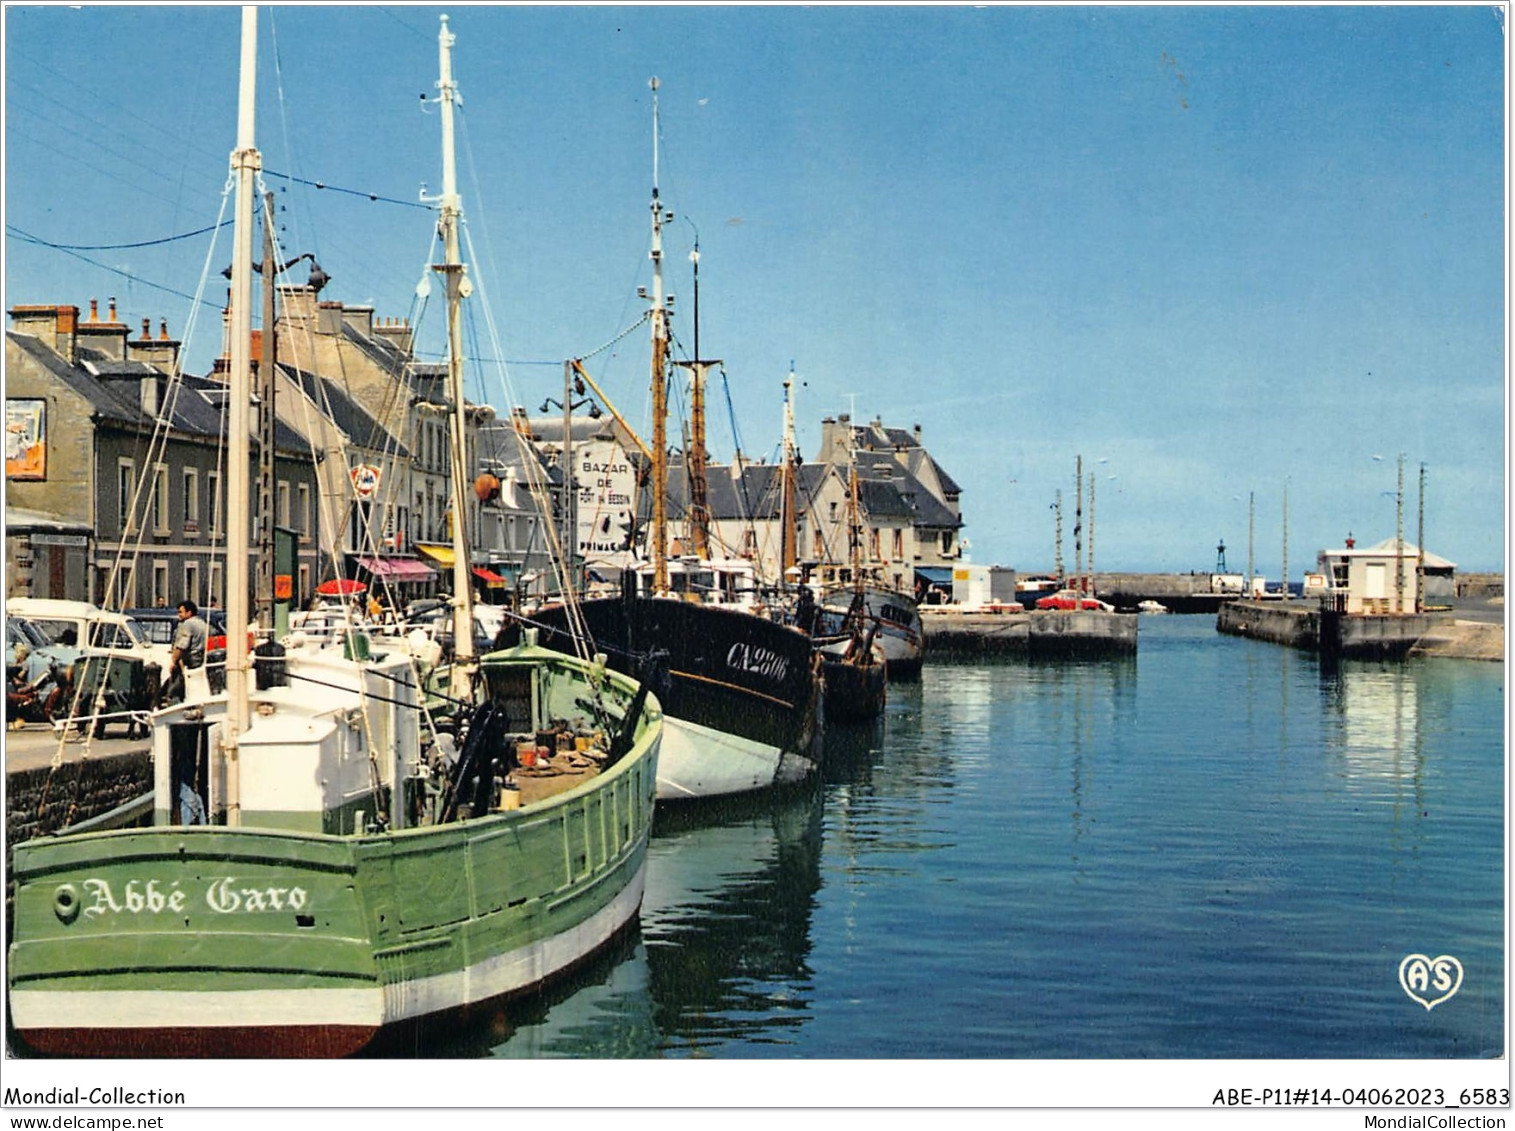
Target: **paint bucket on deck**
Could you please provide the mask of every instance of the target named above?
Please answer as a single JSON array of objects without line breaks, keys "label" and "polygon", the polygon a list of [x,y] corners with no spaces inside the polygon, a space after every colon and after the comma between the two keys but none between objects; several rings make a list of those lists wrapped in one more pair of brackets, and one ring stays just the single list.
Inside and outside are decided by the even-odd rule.
[{"label": "paint bucket on deck", "polygon": [[512,811],[520,808],[520,789],[512,782],[507,781],[501,786],[499,801],[497,808],[500,811]]}]

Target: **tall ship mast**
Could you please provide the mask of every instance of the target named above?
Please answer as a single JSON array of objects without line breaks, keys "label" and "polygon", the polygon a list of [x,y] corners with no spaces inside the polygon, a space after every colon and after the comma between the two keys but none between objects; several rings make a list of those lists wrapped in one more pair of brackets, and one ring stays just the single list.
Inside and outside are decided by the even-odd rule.
[{"label": "tall ship mast", "polygon": [[665,217],[659,194],[658,177],[659,124],[658,105],[659,79],[653,77],[649,84],[652,91],[653,135],[653,183],[650,206],[652,231],[650,256],[653,266],[653,284],[650,296],[652,428],[652,458],[650,488],[652,495],[652,534],[653,592],[659,595],[669,592],[667,561],[668,537],[667,524],[667,361],[669,336],[666,309],[663,294],[663,265],[662,232]]},{"label": "tall ship mast", "polygon": [[[768,617],[757,605],[756,570],[750,561],[727,559],[668,560],[667,383],[671,297],[664,293],[664,229],[673,214],[665,209],[658,184],[659,81],[650,82],[653,95],[652,285],[638,290],[650,302],[652,394],[649,560],[623,573],[621,595],[546,606],[530,614],[548,647],[566,650],[574,646],[573,626],[579,618],[612,667],[633,672],[643,656],[663,652],[667,657],[667,680],[657,693],[664,710],[664,740],[659,759],[659,802],[738,794],[799,781],[816,772],[821,734],[820,683],[810,636]],[[714,363],[697,360],[685,363],[696,372],[698,389],[703,368]],[[703,428],[696,428],[689,447],[703,449]]]},{"label": "tall ship mast", "polygon": [[451,49],[456,39],[448,30],[448,16],[440,16],[439,50],[443,175],[443,190],[439,205],[439,229],[444,245],[444,263],[433,266],[444,278],[447,301],[448,359],[448,384],[451,403],[450,488],[453,559],[453,642],[452,694],[461,697],[467,693],[475,665],[474,620],[466,502],[467,436],[460,301],[473,291],[460,255],[459,230],[462,213],[461,199],[457,191],[454,130],[454,104],[462,102],[452,76]]}]

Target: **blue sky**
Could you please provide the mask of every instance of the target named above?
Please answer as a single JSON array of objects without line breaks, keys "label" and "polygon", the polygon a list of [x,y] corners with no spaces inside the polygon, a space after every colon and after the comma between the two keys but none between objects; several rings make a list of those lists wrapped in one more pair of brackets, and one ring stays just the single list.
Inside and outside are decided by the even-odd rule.
[{"label": "blue sky", "polygon": [[[421,183],[439,189],[436,16],[449,10],[461,93],[460,182],[478,276],[509,368],[474,366],[482,398],[531,408],[560,392],[562,359],[595,351],[639,317],[647,260],[652,155],[649,77],[661,78],[661,198],[678,215],[665,240],[680,341],[693,348],[688,252],[699,233],[702,353],[724,360],[732,410],[718,381],[709,446],[771,457],[780,439],[783,375],[796,365],[800,448],[815,452],[822,416],[845,412],[923,430],[928,448],[960,484],[972,559],[1033,570],[1052,566],[1055,492],[1064,495],[1065,560],[1071,568],[1075,456],[1095,475],[1097,568],[1209,571],[1222,538],[1233,569],[1248,561],[1248,495],[1255,497],[1254,567],[1277,578],[1287,489],[1289,574],[1297,581],[1318,548],[1393,536],[1396,455],[1406,457],[1405,530],[1415,537],[1418,465],[1427,465],[1426,544],[1466,569],[1504,568],[1505,32],[1494,7],[307,7],[262,10],[258,142],[281,204],[285,255],[313,251],[334,281],[323,297],[374,305],[379,318],[407,316],[428,260],[433,218],[415,203]],[[210,264],[189,367],[203,371],[218,350],[229,238],[204,235],[145,248],[58,251],[159,240],[215,223],[235,127],[236,8],[6,8],[5,304],[116,300],[128,325],[149,317],[181,334]],[[646,423],[648,351],[641,329],[587,363],[633,424]],[[440,302],[426,308],[421,348],[440,350]],[[480,308],[474,350],[492,355]]]}]

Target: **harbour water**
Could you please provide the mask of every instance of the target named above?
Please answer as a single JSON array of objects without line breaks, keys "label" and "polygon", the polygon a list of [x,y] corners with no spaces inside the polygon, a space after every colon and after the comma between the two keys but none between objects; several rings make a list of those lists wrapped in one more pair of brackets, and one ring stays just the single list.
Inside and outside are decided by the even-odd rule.
[{"label": "harbour water", "polygon": [[[1216,634],[1213,617],[1144,617],[1138,656],[1106,662],[928,665],[919,684],[893,685],[882,725],[832,735],[824,781],[803,794],[659,814],[639,932],[549,995],[413,1049],[420,1056],[655,1058],[1492,1058],[1504,1055],[1504,716],[1502,664],[1444,660],[1326,665],[1310,653]],[[1400,985],[1402,958],[1455,956],[1465,975],[1455,995],[1427,1010]]]}]

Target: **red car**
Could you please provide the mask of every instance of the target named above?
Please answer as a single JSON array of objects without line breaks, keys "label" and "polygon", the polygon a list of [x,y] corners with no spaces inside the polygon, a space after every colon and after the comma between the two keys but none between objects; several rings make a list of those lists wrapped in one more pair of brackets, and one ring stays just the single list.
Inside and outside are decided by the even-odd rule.
[{"label": "red car", "polygon": [[1066,589],[1036,600],[1036,608],[1040,610],[1095,610],[1113,612],[1114,607],[1091,596],[1083,595],[1074,590]]}]

